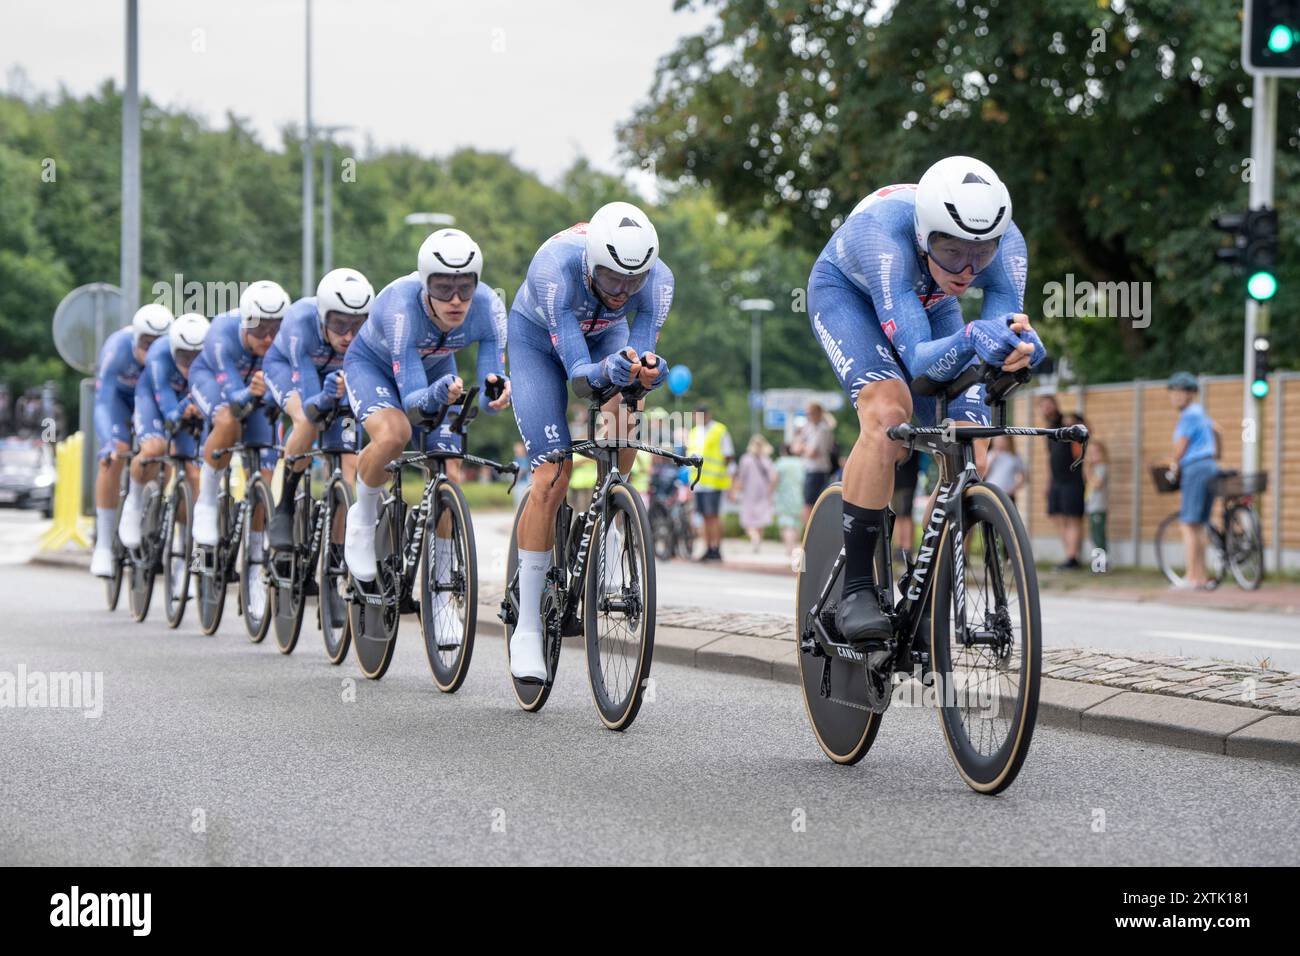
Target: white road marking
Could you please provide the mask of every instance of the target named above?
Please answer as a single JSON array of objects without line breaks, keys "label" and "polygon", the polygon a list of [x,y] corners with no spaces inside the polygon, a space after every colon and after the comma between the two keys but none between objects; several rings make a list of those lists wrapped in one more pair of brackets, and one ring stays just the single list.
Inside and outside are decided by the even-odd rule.
[{"label": "white road marking", "polygon": [[1300,643],[1294,642],[1258,639],[1242,638],[1233,636],[1177,631],[1155,630],[1145,630],[1145,635],[1202,643],[1284,650],[1300,650]]}]

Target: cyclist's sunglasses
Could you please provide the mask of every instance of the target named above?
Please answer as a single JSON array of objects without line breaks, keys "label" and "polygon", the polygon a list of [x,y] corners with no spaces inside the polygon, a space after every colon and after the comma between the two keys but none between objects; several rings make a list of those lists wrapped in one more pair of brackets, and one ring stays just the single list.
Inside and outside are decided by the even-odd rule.
[{"label": "cyclist's sunglasses", "polygon": [[978,274],[991,265],[998,253],[1000,239],[980,240],[976,241],[966,240],[940,233],[931,233],[928,242],[927,254],[945,271],[954,274],[959,274],[970,268],[973,274]]},{"label": "cyclist's sunglasses", "polygon": [[434,275],[429,278],[427,288],[430,298],[442,302],[448,302],[458,297],[462,302],[467,302],[472,299],[478,285],[478,278],[477,274],[470,273],[461,275]]},{"label": "cyclist's sunglasses", "polygon": [[332,311],[326,314],[325,321],[325,326],[328,332],[341,336],[357,333],[368,318],[367,314],[357,315]]},{"label": "cyclist's sunglasses", "polygon": [[648,272],[633,276],[621,275],[604,266],[596,265],[593,274],[593,282],[597,289],[610,297],[631,296],[638,292],[644,285],[648,277]]},{"label": "cyclist's sunglasses", "polygon": [[244,331],[254,338],[261,339],[266,339],[273,338],[278,332],[280,328],[282,319],[259,319],[253,321],[256,323],[245,327]]}]

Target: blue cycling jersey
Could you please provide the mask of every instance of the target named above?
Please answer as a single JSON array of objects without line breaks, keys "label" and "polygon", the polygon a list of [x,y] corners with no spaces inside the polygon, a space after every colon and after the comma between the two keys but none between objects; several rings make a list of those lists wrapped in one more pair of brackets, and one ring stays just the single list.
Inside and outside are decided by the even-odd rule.
[{"label": "blue cycling jersey", "polygon": [[266,366],[281,362],[290,368],[294,383],[308,399],[320,392],[325,375],[342,368],[344,353],[336,351],[329,343],[322,329],[315,296],[300,298],[290,306],[279,331],[266,357]]},{"label": "blue cycling jersey", "polygon": [[254,372],[261,368],[262,359],[246,349],[243,342],[240,313],[236,308],[213,318],[201,352],[191,367],[191,379],[199,375],[210,376],[217,386],[221,403],[240,404],[248,400],[246,384]]},{"label": "blue cycling jersey", "polygon": [[586,223],[581,223],[551,237],[535,254],[510,311],[547,331],[570,379],[585,377],[598,387],[608,384],[598,362],[593,362],[586,340],[615,325],[632,322],[627,344],[639,354],[654,350],[661,329],[669,314],[674,292],[674,279],[671,271],[662,260],[657,261],[644,286],[616,310],[607,309],[590,286],[586,258]]},{"label": "blue cycling jersey", "polygon": [[[440,370],[454,353],[474,343],[479,343],[476,374],[481,388],[489,374],[505,377],[506,313],[502,299],[483,282],[479,282],[468,312],[458,328],[445,331],[439,328],[430,312],[418,274],[412,273],[388,284],[377,295],[368,319],[349,349],[349,365],[361,362],[390,373],[398,391],[402,407],[409,412],[421,405],[435,369]],[[373,404],[364,397],[356,407],[365,408]]]},{"label": "blue cycling jersey", "polygon": [[173,358],[168,337],[164,335],[152,344],[147,353],[145,366],[139,383],[150,392],[164,418],[174,422],[179,420],[184,407],[182,400],[187,396],[189,388],[187,377],[179,368]]},{"label": "blue cycling jersey", "polygon": [[[925,375],[934,380],[951,380],[975,357],[974,345],[962,320],[957,299],[942,292],[933,280],[917,246],[914,227],[915,185],[900,184],[883,187],[863,199],[830,239],[814,266],[814,271],[829,266],[840,273],[871,301],[876,319],[910,377]],[[1003,318],[1022,311],[1027,271],[1027,249],[1021,232],[1012,222],[1003,236],[995,260],[972,280],[971,287],[983,290],[982,319]],[[814,329],[834,365],[838,353],[848,362],[848,350],[840,348],[835,331],[814,320]]]},{"label": "blue cycling jersey", "polygon": [[133,329],[128,325],[112,333],[106,338],[102,347],[96,381],[96,394],[115,391],[133,401],[135,388],[144,367],[135,357]]}]

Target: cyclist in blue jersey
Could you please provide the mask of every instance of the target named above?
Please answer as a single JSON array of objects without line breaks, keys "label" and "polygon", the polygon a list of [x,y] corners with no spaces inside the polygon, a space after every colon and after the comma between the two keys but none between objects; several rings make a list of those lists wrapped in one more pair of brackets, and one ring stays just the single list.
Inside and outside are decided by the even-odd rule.
[{"label": "cyclist in blue jersey", "polygon": [[113,572],[112,544],[116,521],[122,467],[130,451],[131,420],[134,407],[136,386],[143,370],[148,350],[157,339],[166,335],[172,320],[172,313],[164,305],[153,303],[143,306],[134,314],[131,325],[118,330],[108,336],[101,350],[95,385],[94,420],[100,465],[96,477],[96,536],[90,572],[99,577],[111,577]]},{"label": "cyclist in blue jersey", "polygon": [[[214,317],[201,353],[191,367],[189,379],[192,398],[208,423],[194,517],[194,543],[209,547],[216,545],[218,538],[218,495],[230,457],[229,447],[240,441],[273,444],[273,429],[261,403],[267,392],[262,363],[272,344],[291,302],[286,292],[276,282],[261,280],[251,283],[241,295],[238,308]],[[265,586],[260,574],[251,576],[250,609],[260,618],[265,600]],[[277,454],[269,446],[261,454],[263,476],[270,482]],[[247,556],[251,562],[261,562],[260,535],[251,537],[253,552]]]},{"label": "cyclist in blue jersey", "polygon": [[[119,524],[119,538],[128,549],[138,547],[142,537],[142,501],[144,488],[158,473],[161,464],[144,460],[164,456],[168,449],[167,428],[175,429],[185,418],[202,418],[201,414],[189,397],[188,373],[201,350],[210,325],[207,318],[197,313],[186,313],[171,323],[167,336],[160,338],[150,347],[136,389],[134,413],[134,429],[140,448],[130,467],[129,488]],[[176,449],[184,456],[194,457],[195,440],[192,434],[180,433],[175,436]],[[197,489],[198,468],[191,463],[186,479]]]},{"label": "cyclist in blue jersey", "polygon": [[[273,401],[292,419],[292,428],[285,442],[285,459],[308,452],[318,437],[318,424],[345,399],[343,359],[367,317],[375,299],[372,285],[359,271],[342,267],[326,274],[319,283],[316,296],[300,299],[292,305],[263,363],[267,386]],[[311,461],[304,457],[284,471],[283,484],[268,535],[272,549],[287,550],[293,547],[293,509],[297,485]],[[344,448],[343,422],[335,420],[325,445]],[[345,477],[350,482],[355,477],[356,455],[344,455],[342,461]],[[355,439],[348,437],[349,447]]]},{"label": "cyclist in blue jersey", "polygon": [[[540,610],[542,587],[551,562],[556,513],[567,492],[573,462],[545,462],[546,455],[572,445],[566,417],[569,381],[586,378],[596,387],[637,383],[651,389],[665,381],[669,366],[653,352],[671,306],[674,288],[673,274],[661,260],[657,233],[645,213],[632,204],[614,201],[598,209],[589,223],[579,224],[550,238],[536,253],[510,310],[508,341],[511,372],[521,385],[514,412],[533,471],[530,496],[518,523],[519,620],[510,642],[511,672],[517,679],[544,680]],[[619,435],[625,434],[628,426],[617,396],[604,408]],[[624,474],[631,470],[637,452],[624,449],[618,465]],[[616,554],[622,546],[613,530],[605,540],[606,554]]]},{"label": "cyclist in blue jersey", "polygon": [[[914,410],[924,424],[934,424],[935,398],[912,395],[912,380],[950,381],[980,359],[1009,371],[1039,364],[1047,353],[1022,308],[1027,269],[1027,246],[1012,220],[1010,193],[989,166],[970,157],[952,156],[935,163],[916,184],[886,186],[863,199],[834,234],[813,267],[807,290],[811,327],[856,410],[860,428],[843,476],[845,577],[835,620],[842,637],[854,644],[889,637],[890,626],[876,599],[872,557],[885,530],[885,514],[892,494],[895,464],[907,451],[886,436],[887,428],[911,421]],[[974,386],[947,407],[957,426],[989,423],[982,386]],[[972,287],[983,291],[981,318],[966,324],[956,299]],[[975,452],[982,471],[985,443],[979,442]]]},{"label": "cyclist in blue jersey", "polygon": [[[510,383],[505,374],[505,308],[500,296],[482,281],[483,253],[471,237],[459,229],[442,229],[427,237],[417,253],[417,272],[390,282],[376,297],[373,310],[343,361],[349,403],[370,438],[357,460],[356,501],[348,511],[345,536],[345,559],[350,573],[361,582],[373,581],[378,570],[374,545],[380,493],[387,481],[386,466],[398,458],[413,436],[412,422],[460,398],[465,387],[457,371],[455,352],[478,342],[477,375],[481,388],[501,380],[503,393],[484,407],[493,414],[510,403]],[[435,581],[444,582],[453,564],[450,516],[446,515],[435,530]],[[451,606],[436,615],[439,647],[457,647],[463,628]],[[418,428],[417,439],[447,450],[459,450],[446,423],[439,434],[427,436]],[[439,591],[434,599],[450,606],[451,591]],[[447,469],[454,479],[459,477],[459,462],[452,461]]]}]

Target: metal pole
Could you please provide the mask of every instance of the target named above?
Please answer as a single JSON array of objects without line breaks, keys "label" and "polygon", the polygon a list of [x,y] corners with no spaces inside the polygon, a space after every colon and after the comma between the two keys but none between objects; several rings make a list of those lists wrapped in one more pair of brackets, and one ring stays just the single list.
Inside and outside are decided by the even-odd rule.
[{"label": "metal pole", "polygon": [[751,382],[750,397],[751,419],[751,435],[760,432],[760,410],[757,403],[760,394],[761,372],[761,327],[760,312],[754,310],[751,314]]},{"label": "metal pole", "polygon": [[[1249,193],[1249,205],[1251,210],[1273,206],[1277,102],[1277,77],[1256,75],[1253,79],[1253,100],[1251,142],[1253,173]],[[1254,338],[1267,334],[1269,327],[1268,305],[1248,298],[1246,311],[1243,368],[1243,451],[1242,472],[1247,474],[1259,471],[1261,402],[1252,395],[1251,389]]]},{"label": "metal pole", "polygon": [[303,209],[302,240],[302,297],[314,295],[314,231],[313,212],[314,194],[312,154],[313,138],[311,100],[312,83],[311,72],[311,0],[305,0],[306,23],[305,46],[305,122],[303,145],[303,192],[302,205]]},{"label": "metal pole", "polygon": [[1270,522],[1274,553],[1274,573],[1279,572],[1283,569],[1282,512],[1283,504],[1282,485],[1283,449],[1284,440],[1283,421],[1284,400],[1283,395],[1287,380],[1278,374],[1275,378],[1276,389],[1274,395],[1273,422],[1273,456],[1271,481],[1272,485],[1272,498]]},{"label": "metal pole", "polygon": [[1134,383],[1131,480],[1133,488],[1130,517],[1133,546],[1132,566],[1137,568],[1142,566],[1142,500],[1144,488],[1143,447],[1144,405],[1144,383],[1139,380]]},{"label": "metal pole", "polygon": [[[127,324],[139,306],[140,282],[140,137],[138,86],[138,0],[126,0],[125,82],[122,112],[121,228],[120,268],[121,304],[121,324]],[[102,346],[102,339],[96,342],[97,350]]]},{"label": "metal pole", "polygon": [[322,275],[332,270],[332,177],[331,173],[332,157],[332,142],[327,136],[321,142],[322,160]]}]

